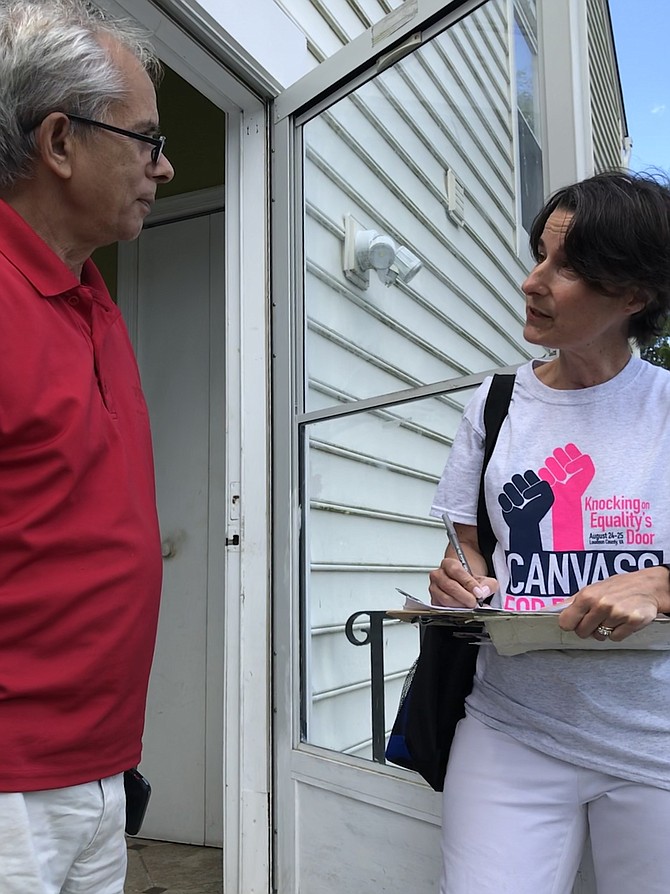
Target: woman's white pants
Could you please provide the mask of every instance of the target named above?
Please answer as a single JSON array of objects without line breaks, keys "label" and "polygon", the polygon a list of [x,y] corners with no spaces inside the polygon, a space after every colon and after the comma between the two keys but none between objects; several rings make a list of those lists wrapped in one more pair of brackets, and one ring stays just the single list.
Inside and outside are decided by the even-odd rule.
[{"label": "woman's white pants", "polygon": [[452,747],[444,786],[442,843],[443,865],[440,894],[571,894],[587,839],[590,835],[598,894],[670,894],[670,791],[648,785],[630,782],[598,771],[578,767],[535,750],[469,716],[460,722]]},{"label": "woman's white pants", "polygon": [[122,773],[102,780],[61,789],[23,793],[0,793],[0,893],[5,894],[123,894],[127,857],[124,833],[125,819],[125,800]]}]

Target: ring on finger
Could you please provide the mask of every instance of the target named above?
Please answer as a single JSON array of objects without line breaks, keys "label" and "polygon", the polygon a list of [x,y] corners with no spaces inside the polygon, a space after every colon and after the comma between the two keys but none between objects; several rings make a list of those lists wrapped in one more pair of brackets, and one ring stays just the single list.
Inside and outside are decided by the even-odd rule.
[{"label": "ring on finger", "polygon": [[605,637],[609,637],[615,628],[601,625],[596,628],[596,632]]}]

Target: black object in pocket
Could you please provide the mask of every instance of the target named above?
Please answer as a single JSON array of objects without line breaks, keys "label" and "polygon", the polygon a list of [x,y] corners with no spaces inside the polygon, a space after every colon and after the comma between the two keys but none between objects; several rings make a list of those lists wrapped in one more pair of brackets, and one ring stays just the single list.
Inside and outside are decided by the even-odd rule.
[{"label": "black object in pocket", "polygon": [[126,801],[126,817],[125,832],[130,835],[138,835],[148,806],[151,793],[151,787],[148,781],[137,769],[133,768],[124,772],[124,785]]}]

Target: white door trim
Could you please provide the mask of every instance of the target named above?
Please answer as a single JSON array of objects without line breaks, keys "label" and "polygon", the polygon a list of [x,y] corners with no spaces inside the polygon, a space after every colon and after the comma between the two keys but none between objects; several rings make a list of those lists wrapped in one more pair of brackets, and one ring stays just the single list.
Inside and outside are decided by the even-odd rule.
[{"label": "white door trim", "polygon": [[211,213],[215,211],[225,210],[225,187],[210,187],[183,194],[169,197],[158,200],[144,222],[144,228],[146,228],[178,219]]},{"label": "white door trim", "polygon": [[[101,6],[139,21],[154,33],[153,41],[162,59],[227,114],[225,160],[225,304],[225,342],[220,345],[225,364],[225,456],[213,457],[213,462],[221,464],[227,495],[238,482],[242,499],[229,502],[226,538],[231,541],[237,532],[244,548],[219,545],[225,557],[224,667],[223,709],[224,779],[223,806],[224,826],[223,859],[223,890],[267,894],[270,876],[269,792],[270,768],[270,668],[269,505],[269,371],[268,170],[267,106],[244,84],[147,0],[101,0]],[[132,299],[132,282],[136,274],[132,244],[122,246],[119,255],[119,289]],[[127,308],[132,332],[132,306]]]}]

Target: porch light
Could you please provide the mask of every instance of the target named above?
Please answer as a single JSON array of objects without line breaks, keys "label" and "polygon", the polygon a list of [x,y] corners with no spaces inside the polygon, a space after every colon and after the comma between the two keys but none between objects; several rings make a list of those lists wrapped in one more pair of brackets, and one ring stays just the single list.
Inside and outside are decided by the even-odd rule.
[{"label": "porch light", "polygon": [[391,237],[371,229],[367,229],[351,215],[346,215],[345,220],[345,234],[343,258],[343,270],[346,277],[361,289],[369,288],[369,271],[375,270],[381,282],[388,286],[399,280],[406,283],[417,274],[423,264],[406,246],[396,244]]}]

